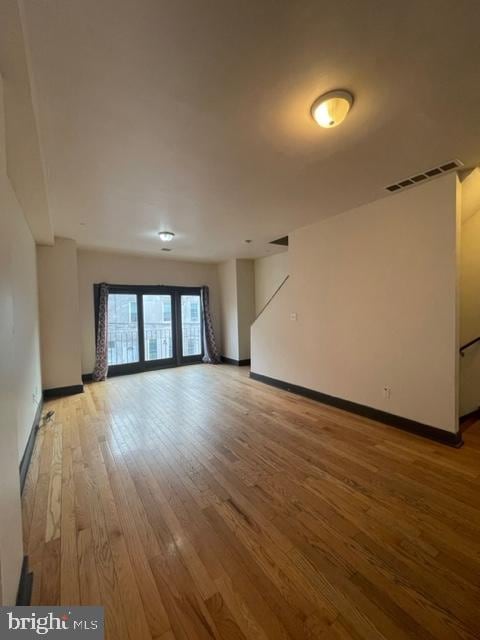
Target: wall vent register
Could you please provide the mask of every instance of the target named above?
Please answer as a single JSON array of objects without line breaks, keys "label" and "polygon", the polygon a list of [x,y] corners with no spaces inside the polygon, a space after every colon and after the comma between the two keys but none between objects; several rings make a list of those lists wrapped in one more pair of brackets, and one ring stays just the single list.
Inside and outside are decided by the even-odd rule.
[{"label": "wall vent register", "polygon": [[288,241],[288,236],[284,236],[282,237],[277,239],[269,242],[270,244],[284,246],[288,246],[289,242]]},{"label": "wall vent register", "polygon": [[453,160],[423,172],[402,180],[397,183],[390,185],[384,188],[390,192],[396,192],[414,185],[461,168],[464,164],[459,160]]}]

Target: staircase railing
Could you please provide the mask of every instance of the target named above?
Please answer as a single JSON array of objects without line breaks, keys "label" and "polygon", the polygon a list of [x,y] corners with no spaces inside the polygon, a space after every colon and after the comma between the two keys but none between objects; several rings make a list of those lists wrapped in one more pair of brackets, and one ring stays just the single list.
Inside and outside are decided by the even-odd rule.
[{"label": "staircase railing", "polygon": [[270,297],[262,308],[257,315],[254,321],[255,322],[269,305],[273,299],[289,278],[288,274],[285,278]]},{"label": "staircase railing", "polygon": [[464,351],[468,348],[475,344],[475,343],[480,342],[480,336],[479,336],[460,347],[459,351],[461,356],[463,357],[464,355]]}]

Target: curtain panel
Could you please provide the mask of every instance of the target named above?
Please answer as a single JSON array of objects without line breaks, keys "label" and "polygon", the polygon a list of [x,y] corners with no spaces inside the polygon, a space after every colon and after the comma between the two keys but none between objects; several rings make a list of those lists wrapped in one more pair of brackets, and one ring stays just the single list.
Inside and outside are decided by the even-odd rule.
[{"label": "curtain panel", "polygon": [[108,372],[108,299],[109,289],[107,283],[101,283],[99,289],[99,296],[98,313],[96,337],[96,358],[95,367],[92,375],[92,379],[98,382],[106,379]]},{"label": "curtain panel", "polygon": [[[108,374],[108,305],[109,287],[107,283],[100,283],[98,293],[98,311],[96,331],[96,356],[95,367],[92,375],[92,379],[98,382],[106,379]],[[207,285],[200,288],[201,298],[201,307],[203,322],[203,337],[204,351],[203,362],[211,364],[219,364],[221,359],[217,344],[211,316],[209,294],[209,289]]]},{"label": "curtain panel", "polygon": [[204,285],[201,289],[201,296],[203,320],[204,344],[204,350],[203,363],[218,364],[221,362],[220,354],[217,346],[215,334],[211,317],[209,297],[209,287]]}]

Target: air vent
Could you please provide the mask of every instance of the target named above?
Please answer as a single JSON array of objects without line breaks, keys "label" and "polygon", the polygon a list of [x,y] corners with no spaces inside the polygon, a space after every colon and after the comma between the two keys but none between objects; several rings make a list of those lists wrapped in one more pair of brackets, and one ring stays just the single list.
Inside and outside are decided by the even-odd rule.
[{"label": "air vent", "polygon": [[162,249],[161,247],[161,251],[167,252],[171,252],[173,250],[170,248],[163,247]]},{"label": "air vent", "polygon": [[424,172],[402,180],[397,183],[385,187],[386,190],[390,192],[395,192],[399,190],[407,188],[424,181],[435,177],[458,169],[464,165],[460,160],[454,160],[428,170]]},{"label": "air vent", "polygon": [[283,236],[285,237],[282,237],[270,242],[270,244],[278,245],[283,246],[288,246],[289,242],[288,241],[288,236]]},{"label": "air vent", "polygon": [[419,174],[417,175],[412,177],[411,180],[415,183],[421,182],[422,181],[428,179],[428,176],[424,174]]}]

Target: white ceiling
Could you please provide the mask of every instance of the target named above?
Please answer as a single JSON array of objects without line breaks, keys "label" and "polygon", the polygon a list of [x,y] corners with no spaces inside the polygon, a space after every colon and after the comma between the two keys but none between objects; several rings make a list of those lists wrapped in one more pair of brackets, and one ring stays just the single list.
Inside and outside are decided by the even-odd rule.
[{"label": "white ceiling", "polygon": [[[479,2],[472,0],[359,0],[290,0],[23,0],[53,223],[56,235],[74,238],[82,246],[211,260],[266,255],[269,241],[305,224],[386,195],[383,186],[456,157],[470,167],[480,162]],[[335,88],[347,88],[355,95],[355,105],[342,127],[322,131],[309,116],[310,105],[318,95]],[[163,228],[176,232],[171,254],[162,254],[156,233]]]},{"label": "white ceiling", "polygon": [[31,92],[28,58],[23,32],[22,19],[17,0],[0,0],[0,72],[3,89],[0,99],[3,103],[0,108],[4,113],[5,122],[0,123],[5,133],[5,151],[8,175],[31,231],[38,243],[53,243],[53,229],[49,211],[48,195],[46,190],[44,166]]}]

